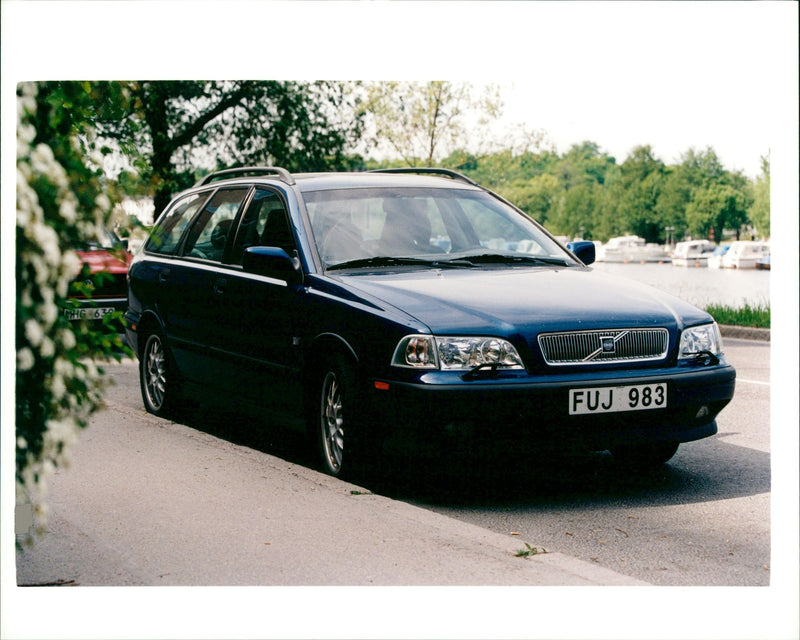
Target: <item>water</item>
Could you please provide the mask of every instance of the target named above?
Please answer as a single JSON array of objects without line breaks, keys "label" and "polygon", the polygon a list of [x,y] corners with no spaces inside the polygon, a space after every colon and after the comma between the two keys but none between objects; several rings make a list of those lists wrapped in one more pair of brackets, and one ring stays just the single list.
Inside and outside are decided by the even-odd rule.
[{"label": "water", "polygon": [[609,273],[641,282],[676,296],[699,307],[716,304],[737,308],[743,307],[745,303],[755,306],[765,306],[770,304],[770,271],[751,269],[742,270],[677,267],[668,263],[664,264],[650,263],[642,264],[599,262],[592,265],[597,271]]}]

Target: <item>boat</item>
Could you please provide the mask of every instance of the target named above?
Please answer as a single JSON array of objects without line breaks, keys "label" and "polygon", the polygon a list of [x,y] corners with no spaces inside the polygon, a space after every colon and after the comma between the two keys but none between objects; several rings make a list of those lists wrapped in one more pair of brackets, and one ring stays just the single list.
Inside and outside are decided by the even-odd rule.
[{"label": "boat", "polygon": [[665,263],[670,261],[671,259],[665,247],[654,243],[646,243],[645,239],[635,235],[627,235],[611,238],[602,248],[596,261],[630,263],[646,263],[650,262]]},{"label": "boat", "polygon": [[672,254],[672,264],[676,266],[687,267],[706,267],[710,256],[714,253],[715,246],[710,240],[692,240],[677,243]]},{"label": "boat", "polygon": [[756,269],[763,270],[771,270],[771,256],[769,254],[764,257],[760,258],[756,263]]},{"label": "boat", "polygon": [[718,245],[714,250],[711,256],[707,260],[707,264],[708,268],[713,268],[717,269],[722,267],[722,261],[724,256],[729,250],[731,245],[726,243]]},{"label": "boat", "polygon": [[754,269],[759,260],[769,255],[770,251],[768,243],[760,241],[737,241],[732,243],[730,249],[725,255],[722,260],[722,268]]}]

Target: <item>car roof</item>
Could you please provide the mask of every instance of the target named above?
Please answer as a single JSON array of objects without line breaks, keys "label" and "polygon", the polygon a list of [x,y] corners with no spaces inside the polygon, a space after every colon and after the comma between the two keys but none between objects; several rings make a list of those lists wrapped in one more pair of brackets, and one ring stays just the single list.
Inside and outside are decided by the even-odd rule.
[{"label": "car roof", "polygon": [[309,173],[293,174],[296,179],[298,188],[302,191],[310,191],[335,189],[382,187],[408,187],[450,189],[469,189],[480,190],[479,188],[468,183],[444,177],[404,173],[358,172],[334,172],[330,173]]},{"label": "car roof", "polygon": [[294,186],[303,192],[322,190],[380,187],[404,187],[485,190],[469,178],[451,170],[435,168],[413,168],[378,171],[343,172],[315,172],[291,173],[280,167],[244,167],[239,169],[224,170],[207,175],[196,186],[214,186],[236,184],[273,184],[277,181]]}]

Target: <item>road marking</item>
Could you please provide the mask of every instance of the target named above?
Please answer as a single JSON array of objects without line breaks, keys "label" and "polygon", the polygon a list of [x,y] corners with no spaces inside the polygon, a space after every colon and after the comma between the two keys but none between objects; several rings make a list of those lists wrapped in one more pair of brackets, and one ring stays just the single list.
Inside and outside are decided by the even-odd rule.
[{"label": "road marking", "polygon": [[761,385],[770,386],[770,382],[752,380],[737,378],[736,381],[739,382],[749,383],[754,384]]}]

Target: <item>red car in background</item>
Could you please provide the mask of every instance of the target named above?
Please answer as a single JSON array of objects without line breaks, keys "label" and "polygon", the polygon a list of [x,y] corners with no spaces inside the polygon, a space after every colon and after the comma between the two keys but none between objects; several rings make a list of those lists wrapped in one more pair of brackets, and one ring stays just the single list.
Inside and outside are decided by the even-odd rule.
[{"label": "red car in background", "polygon": [[84,265],[83,270],[70,286],[68,297],[71,305],[65,309],[65,314],[69,320],[83,320],[102,321],[105,316],[118,312],[120,319],[127,307],[127,278],[128,268],[133,256],[128,250],[127,241],[121,239],[113,232],[107,230],[101,240],[94,240],[75,251]]}]

